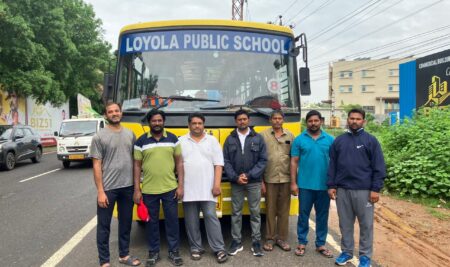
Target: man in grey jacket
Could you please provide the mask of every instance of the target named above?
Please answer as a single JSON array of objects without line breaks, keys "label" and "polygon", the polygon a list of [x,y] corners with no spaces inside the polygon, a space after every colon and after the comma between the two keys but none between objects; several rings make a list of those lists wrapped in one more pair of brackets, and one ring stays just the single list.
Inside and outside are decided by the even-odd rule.
[{"label": "man in grey jacket", "polygon": [[261,228],[260,208],[261,192],[261,185],[262,177],[267,161],[266,147],[262,136],[256,133],[253,129],[249,128],[250,119],[248,111],[240,109],[234,115],[237,129],[232,131],[225,141],[224,148],[224,166],[225,172],[231,183],[232,207],[232,236],[233,240],[228,251],[229,255],[234,255],[243,250],[241,239],[242,217],[242,212],[245,194],[247,194],[248,204],[250,212],[250,217],[252,233],[252,250],[254,256],[264,256],[260,243],[261,237],[260,227]]}]

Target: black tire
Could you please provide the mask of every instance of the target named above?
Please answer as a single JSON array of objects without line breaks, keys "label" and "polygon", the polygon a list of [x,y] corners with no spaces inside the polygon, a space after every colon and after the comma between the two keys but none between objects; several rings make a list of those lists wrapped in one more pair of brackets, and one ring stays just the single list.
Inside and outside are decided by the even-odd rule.
[{"label": "black tire", "polygon": [[10,170],[14,169],[16,163],[16,159],[14,154],[13,152],[9,152],[6,154],[4,168],[9,171]]},{"label": "black tire", "polygon": [[42,149],[39,147],[37,147],[35,154],[36,155],[32,158],[31,159],[32,162],[35,163],[39,163],[41,161],[42,155]]},{"label": "black tire", "polygon": [[70,161],[62,161],[63,165],[63,167],[67,169],[70,168]]}]

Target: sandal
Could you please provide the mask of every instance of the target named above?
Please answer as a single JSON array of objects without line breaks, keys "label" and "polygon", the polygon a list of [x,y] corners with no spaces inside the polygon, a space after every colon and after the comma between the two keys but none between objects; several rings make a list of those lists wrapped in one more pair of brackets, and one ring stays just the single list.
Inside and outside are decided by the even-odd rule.
[{"label": "sandal", "polygon": [[216,255],[216,259],[218,263],[225,263],[223,262],[227,261],[227,259],[228,257],[226,252],[224,251],[217,251],[219,252],[215,253]]},{"label": "sandal", "polygon": [[298,256],[304,256],[305,254],[306,246],[304,245],[298,245],[295,250],[295,255]]},{"label": "sandal", "polygon": [[274,240],[268,239],[270,240],[267,240],[263,246],[263,249],[266,251],[272,251],[273,249],[274,244],[275,244]]},{"label": "sandal", "polygon": [[280,239],[279,238],[276,242],[276,245],[282,249],[284,251],[290,251],[291,249],[290,245],[285,241]]},{"label": "sandal", "polygon": [[197,261],[201,259],[202,255],[203,254],[199,251],[196,250],[192,251],[191,252],[191,259]]},{"label": "sandal", "polygon": [[[137,257],[129,255],[127,259],[125,259],[119,258],[119,263],[130,266],[138,266],[142,263],[141,262]],[[134,262],[138,261],[137,262],[137,263]]]},{"label": "sandal", "polygon": [[327,258],[332,258],[333,256],[332,252],[324,247],[318,247],[320,248],[316,248],[316,251],[322,255],[323,256]]}]

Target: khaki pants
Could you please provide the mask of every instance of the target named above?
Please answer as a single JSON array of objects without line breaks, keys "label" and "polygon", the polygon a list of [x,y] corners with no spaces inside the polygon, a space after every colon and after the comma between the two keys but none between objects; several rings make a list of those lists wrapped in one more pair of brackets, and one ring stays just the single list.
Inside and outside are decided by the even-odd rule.
[{"label": "khaki pants", "polygon": [[266,238],[267,240],[271,239],[273,240],[280,239],[286,241],[288,234],[290,203],[290,183],[289,182],[285,183],[266,183],[266,195],[265,199],[266,207]]}]

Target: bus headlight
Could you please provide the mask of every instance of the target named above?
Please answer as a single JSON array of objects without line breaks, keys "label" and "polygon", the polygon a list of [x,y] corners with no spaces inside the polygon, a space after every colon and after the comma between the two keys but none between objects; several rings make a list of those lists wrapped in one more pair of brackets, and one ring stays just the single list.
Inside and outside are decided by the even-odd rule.
[{"label": "bus headlight", "polygon": [[65,148],[62,146],[60,146],[58,150],[60,151],[58,152],[65,152]]}]

